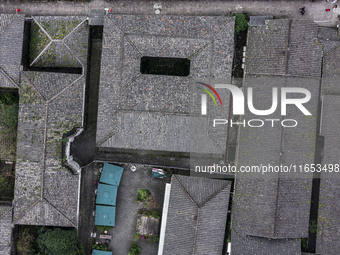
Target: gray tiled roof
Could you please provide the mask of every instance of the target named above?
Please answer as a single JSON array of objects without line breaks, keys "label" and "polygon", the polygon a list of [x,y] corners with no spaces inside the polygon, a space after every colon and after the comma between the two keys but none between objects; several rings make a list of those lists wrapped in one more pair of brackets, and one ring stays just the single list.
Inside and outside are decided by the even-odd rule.
[{"label": "gray tiled roof", "polygon": [[267,20],[272,20],[273,18],[273,16],[250,16],[249,21],[249,26],[263,26],[265,25]]},{"label": "gray tiled roof", "polygon": [[37,59],[31,59],[32,63],[29,65],[36,67],[79,67],[86,66],[87,59],[88,27],[86,17],[80,16],[37,16],[33,18],[34,25],[38,25],[43,35],[47,36],[47,44],[43,46]]},{"label": "gray tiled roof", "polygon": [[286,74],[287,62],[289,30],[290,19],[277,19],[275,20],[267,20],[265,26],[258,26],[254,27],[250,26],[248,30],[246,64],[246,74],[263,74],[282,75]]},{"label": "gray tiled roof", "polygon": [[321,74],[322,49],[322,45],[317,41],[318,24],[312,21],[308,20],[297,20],[293,19],[291,22],[290,31],[289,46],[288,67],[287,74],[290,75],[305,77],[311,77],[320,78]]},{"label": "gray tiled roof", "polygon": [[[74,175],[61,165],[61,149],[63,132],[69,132],[73,127],[82,125],[83,96],[85,81],[83,75],[70,74],[28,72],[23,72],[19,92],[20,96],[19,111],[17,157],[14,208],[14,222],[18,224],[77,226],[78,187],[79,183],[79,176]],[[56,88],[48,88],[57,84]],[[45,99],[43,95],[47,95]]]},{"label": "gray tiled roof", "polygon": [[340,88],[339,84],[340,80],[340,45],[337,45],[328,52],[325,55],[323,61],[323,67],[322,88],[322,95],[340,95]]},{"label": "gray tiled roof", "polygon": [[[272,238],[297,238],[306,237],[308,233],[311,190],[311,175],[305,174],[301,175],[271,174],[262,175],[258,173],[250,174],[236,173],[235,194],[233,208],[232,224],[236,231],[245,235],[251,235]],[[261,109],[267,109],[271,103],[271,92],[270,87],[287,87],[287,86],[308,88],[312,95],[312,99],[305,105],[313,115],[306,117],[295,107],[288,107],[286,119],[292,118],[298,121],[298,128],[293,129],[283,128],[278,124],[274,127],[267,125],[261,128],[240,127],[239,144],[237,159],[237,165],[257,166],[264,164],[278,165],[303,164],[313,162],[314,157],[316,133],[319,80],[313,79],[287,77],[255,76],[246,75],[244,87],[252,86],[255,92],[254,97],[254,105]],[[244,119],[264,119],[268,118],[281,119],[279,111],[271,115],[263,117],[246,112]],[[252,211],[259,212],[253,215]]]},{"label": "gray tiled roof", "polygon": [[10,206],[0,205],[0,255],[10,255],[11,253],[12,233],[12,207]]},{"label": "gray tiled roof", "polygon": [[[107,15],[104,22],[103,43],[97,131],[97,147],[111,147],[125,149],[136,149],[178,152],[190,152],[192,148],[197,146],[191,146],[193,123],[200,122],[205,128],[205,134],[209,133],[207,125],[208,118],[200,116],[200,109],[201,93],[195,81],[204,81],[208,83],[218,79],[230,83],[233,53],[233,40],[234,18],[218,16],[209,16],[125,15]],[[186,77],[140,74],[140,62],[142,56],[152,56],[190,58],[190,75]],[[218,152],[225,151],[227,133],[217,141],[223,149]],[[225,100],[222,114],[228,116],[228,106],[229,100]]]},{"label": "gray tiled roof", "polygon": [[253,236],[241,236],[233,231],[232,232],[233,239],[231,247],[231,254],[234,255],[301,255],[301,239],[271,239]]},{"label": "gray tiled roof", "polygon": [[[245,165],[251,166],[268,165],[288,165],[293,164],[297,165],[314,162],[320,80],[322,49],[315,41],[317,34],[317,27],[313,22],[300,20],[269,20],[264,27],[249,27],[244,87],[253,87],[254,93],[254,104],[256,109],[269,109],[272,102],[271,87],[300,87],[308,89],[311,93],[311,99],[305,106],[311,112],[313,116],[304,116],[297,107],[288,106],[286,116],[282,117],[280,113],[280,108],[274,113],[266,117],[256,116],[249,112],[244,115],[244,119],[294,119],[298,121],[298,128],[284,128],[279,124],[273,127],[269,125],[259,128],[244,127],[240,128],[237,162],[238,166]],[[300,254],[300,238],[308,237],[312,174],[292,174],[276,173],[263,175],[258,173],[237,173],[236,177],[232,216],[232,244],[236,250],[236,254]],[[241,240],[249,240],[242,244]],[[247,248],[243,251],[243,245]]]},{"label": "gray tiled roof", "polygon": [[[339,198],[340,194],[340,177],[338,172],[328,173],[322,171],[320,182],[320,191],[318,217],[318,231],[316,247],[316,251],[321,254],[334,255],[339,253],[340,247],[340,231],[339,233],[340,225],[340,202]],[[323,96],[322,113],[321,134],[324,138],[324,143],[322,164],[339,164],[340,148],[339,142],[340,122],[340,96],[328,95]]]},{"label": "gray tiled roof", "polygon": [[[82,74],[76,74],[22,71],[19,92],[19,106],[16,173],[14,203],[14,214],[13,221],[17,224],[64,226],[78,227],[78,216],[79,176],[72,173],[62,166],[62,138],[64,133],[69,132],[72,128],[82,126],[85,83],[85,71],[87,51],[87,43],[88,27],[83,17],[35,17],[34,21],[46,30],[51,38],[58,40],[54,42],[65,48],[73,58],[80,58],[78,63],[82,70]],[[44,65],[50,67],[48,60]],[[66,66],[72,66],[72,63],[66,63]]]},{"label": "gray tiled roof", "polygon": [[288,75],[303,77],[312,77],[319,78],[321,74],[322,46],[317,40],[318,25],[312,21],[306,20],[275,19],[273,20],[266,20],[265,26],[250,26],[248,32],[246,62],[246,74]]},{"label": "gray tiled roof", "polygon": [[[14,15],[10,14],[0,14],[0,43],[1,47],[0,52],[0,87],[9,87],[14,88],[16,87],[11,80],[18,84],[19,80],[20,68],[21,64],[23,41],[24,19],[25,16],[18,14]],[[6,78],[7,75],[10,79]]]},{"label": "gray tiled roof", "polygon": [[209,254],[213,255],[221,254],[225,240],[224,238],[226,225],[229,195],[231,184],[229,181],[218,180],[196,177],[183,176],[179,175],[173,175],[171,182],[171,188],[169,205],[166,226],[163,255],[197,254],[204,255]]}]

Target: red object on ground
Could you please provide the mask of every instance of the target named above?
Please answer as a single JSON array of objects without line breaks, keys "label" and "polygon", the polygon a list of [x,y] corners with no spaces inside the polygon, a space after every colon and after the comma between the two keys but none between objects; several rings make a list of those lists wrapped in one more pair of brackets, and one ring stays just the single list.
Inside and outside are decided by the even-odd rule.
[{"label": "red object on ground", "polygon": [[16,10],[17,14],[18,13],[21,11],[18,7]]},{"label": "red object on ground", "polygon": [[112,12],[112,8],[111,7],[110,12]]},{"label": "red object on ground", "polygon": [[326,12],[329,12],[331,10],[329,9],[325,9]]}]

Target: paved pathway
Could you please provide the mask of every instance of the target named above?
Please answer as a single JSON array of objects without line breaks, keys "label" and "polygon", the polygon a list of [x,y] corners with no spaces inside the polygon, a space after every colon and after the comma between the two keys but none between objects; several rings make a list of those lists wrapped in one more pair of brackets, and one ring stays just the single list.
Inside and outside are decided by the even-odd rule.
[{"label": "paved pathway", "polygon": [[[193,15],[225,15],[231,12],[248,12],[255,15],[271,15],[313,19],[321,25],[334,26],[340,23],[336,13],[330,12],[325,12],[325,8],[332,8],[332,4],[323,0],[318,0],[314,2],[306,1],[221,1],[215,0],[207,1],[160,1],[163,5],[162,14]],[[152,1],[124,1],[120,0],[111,2],[107,2],[104,0],[93,0],[89,3],[74,3],[59,1],[60,2],[26,3],[22,3],[17,0],[1,0],[0,7],[0,13],[15,13],[16,8],[20,8],[24,14],[29,15],[87,15],[91,9],[112,8],[114,13],[137,13],[150,14],[154,13],[153,5],[158,0]],[[303,17],[299,12],[299,7],[306,6],[306,13]]]}]

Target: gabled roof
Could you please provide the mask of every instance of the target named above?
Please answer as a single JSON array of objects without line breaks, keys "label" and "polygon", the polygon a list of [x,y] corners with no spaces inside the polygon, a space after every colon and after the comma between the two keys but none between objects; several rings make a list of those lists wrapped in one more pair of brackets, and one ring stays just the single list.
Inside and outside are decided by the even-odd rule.
[{"label": "gabled roof", "polygon": [[20,69],[21,63],[22,54],[24,25],[24,20],[25,16],[20,14],[13,15],[11,14],[0,14],[0,44],[1,48],[0,53],[0,87],[17,88],[16,84],[18,84],[19,80]]},{"label": "gabled roof", "polygon": [[217,180],[197,177],[193,177],[177,175],[172,175],[171,188],[164,243],[163,251],[163,255],[170,254],[221,254],[225,240],[224,238],[228,207],[229,195],[231,184],[229,181]]}]

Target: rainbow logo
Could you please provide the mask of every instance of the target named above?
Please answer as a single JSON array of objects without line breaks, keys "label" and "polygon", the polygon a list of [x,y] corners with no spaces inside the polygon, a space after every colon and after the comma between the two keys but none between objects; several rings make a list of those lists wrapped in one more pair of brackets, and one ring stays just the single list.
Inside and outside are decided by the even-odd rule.
[{"label": "rainbow logo", "polygon": [[[212,99],[217,107],[217,103],[213,94],[208,90],[209,89],[217,96],[218,99],[222,108],[222,102],[220,97],[216,90],[212,86],[201,82],[197,82],[198,84],[205,86],[206,88],[198,88],[207,93]],[[208,88],[207,90],[206,88]]]}]

